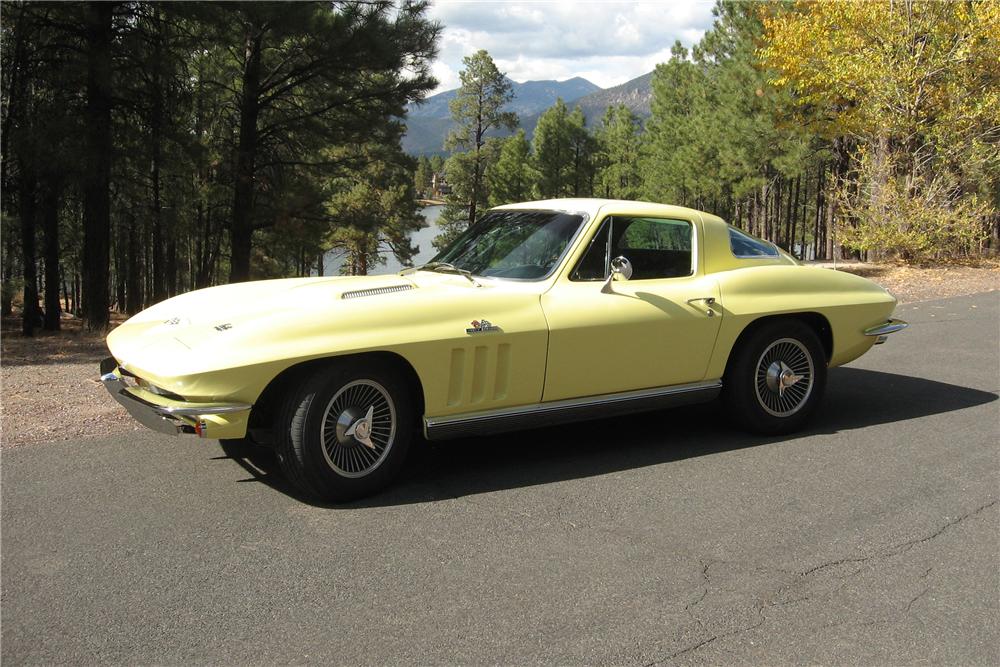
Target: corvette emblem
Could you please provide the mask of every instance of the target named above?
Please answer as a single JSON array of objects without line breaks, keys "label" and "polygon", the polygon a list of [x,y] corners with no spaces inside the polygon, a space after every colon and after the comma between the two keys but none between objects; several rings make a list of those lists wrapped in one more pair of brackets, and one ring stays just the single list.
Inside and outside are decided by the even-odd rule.
[{"label": "corvette emblem", "polygon": [[466,334],[476,334],[497,331],[501,331],[501,328],[485,319],[473,320],[471,323],[471,327],[466,329]]}]

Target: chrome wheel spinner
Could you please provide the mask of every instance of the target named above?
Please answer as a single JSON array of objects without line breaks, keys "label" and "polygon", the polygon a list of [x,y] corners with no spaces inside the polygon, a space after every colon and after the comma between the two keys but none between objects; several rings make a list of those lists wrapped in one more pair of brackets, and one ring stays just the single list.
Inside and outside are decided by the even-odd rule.
[{"label": "chrome wheel spinner", "polygon": [[394,440],[396,425],[396,414],[395,407],[387,390],[380,384],[372,380],[357,380],[342,387],[328,403],[322,420],[321,433],[324,458],[335,472],[346,477],[361,477],[371,473],[385,460]]},{"label": "chrome wheel spinner", "polygon": [[814,370],[812,356],[802,342],[791,338],[782,338],[770,344],[761,355],[756,366],[755,391],[758,402],[767,413],[777,417],[788,417],[799,411],[805,404],[813,389]]}]

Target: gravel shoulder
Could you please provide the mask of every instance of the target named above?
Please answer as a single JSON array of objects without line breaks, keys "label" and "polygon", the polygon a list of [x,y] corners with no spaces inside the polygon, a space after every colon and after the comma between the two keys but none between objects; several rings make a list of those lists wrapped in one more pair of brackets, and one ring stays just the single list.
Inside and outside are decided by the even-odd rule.
[{"label": "gravel shoulder", "polygon": [[[63,321],[64,331],[54,334],[41,333],[33,339],[21,336],[18,319],[4,319],[0,346],[0,379],[2,383],[2,415],[0,419],[0,442],[4,448],[43,442],[103,436],[140,429],[122,408],[109,398],[97,379],[99,361],[108,354],[102,338],[82,331],[78,320],[70,318]],[[991,260],[977,265],[946,265],[931,267],[845,263],[838,263],[837,270],[849,271],[873,280],[893,292],[902,304],[991,291],[1000,289],[1000,261]]]}]

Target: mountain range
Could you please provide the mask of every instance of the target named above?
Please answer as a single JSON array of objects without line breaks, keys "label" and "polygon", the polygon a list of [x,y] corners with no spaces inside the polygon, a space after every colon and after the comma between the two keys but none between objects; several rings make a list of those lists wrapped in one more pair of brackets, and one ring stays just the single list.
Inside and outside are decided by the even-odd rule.
[{"label": "mountain range", "polygon": [[[652,71],[615,87],[602,89],[586,79],[577,77],[563,81],[529,81],[522,83],[510,81],[514,98],[504,109],[517,113],[521,125],[531,137],[540,115],[561,97],[571,109],[579,105],[586,116],[588,128],[600,122],[605,110],[612,105],[622,103],[644,118],[650,113]],[[407,129],[402,142],[403,150],[412,155],[444,154],[443,143],[453,124],[447,104],[456,97],[457,89],[438,93],[417,104],[408,105],[406,121]],[[496,135],[502,136],[509,133],[503,132]]]}]

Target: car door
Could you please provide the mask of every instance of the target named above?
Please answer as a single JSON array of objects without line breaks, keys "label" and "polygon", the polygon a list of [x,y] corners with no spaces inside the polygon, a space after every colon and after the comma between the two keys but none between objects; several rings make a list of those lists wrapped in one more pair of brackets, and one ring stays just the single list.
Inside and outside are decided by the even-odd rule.
[{"label": "car door", "polygon": [[[602,221],[576,265],[542,296],[542,306],[550,329],[543,401],[550,401],[703,381],[718,332],[723,311],[714,303],[719,297],[718,283],[698,271],[697,246],[700,221],[636,216],[608,216]],[[612,259],[620,256],[630,260],[633,272],[631,279],[606,282]]]}]

